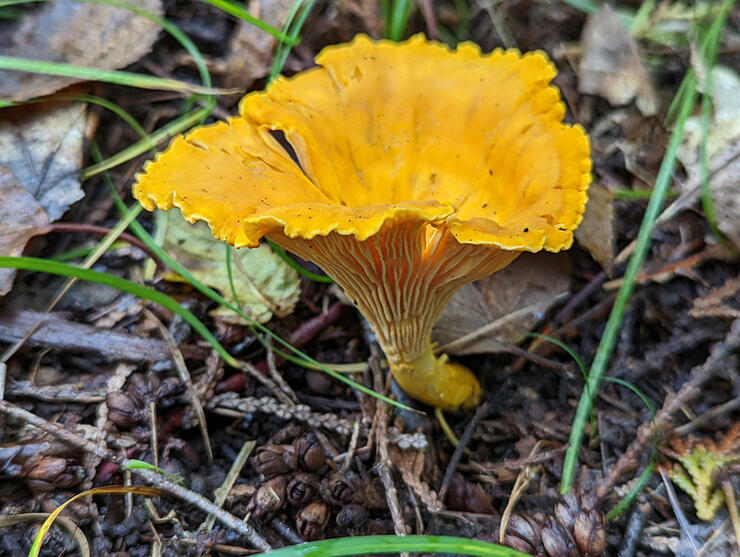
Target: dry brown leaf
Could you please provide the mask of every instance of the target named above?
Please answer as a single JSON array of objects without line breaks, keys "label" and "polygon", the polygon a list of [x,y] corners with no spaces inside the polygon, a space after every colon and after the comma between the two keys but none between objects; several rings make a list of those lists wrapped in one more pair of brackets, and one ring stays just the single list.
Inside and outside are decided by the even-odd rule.
[{"label": "dry brown leaf", "polygon": [[[37,10],[25,14],[11,34],[10,46],[0,50],[0,54],[4,55],[111,70],[126,66],[136,61],[149,51],[160,30],[159,26],[148,19],[123,8],[94,3],[49,2]],[[0,71],[0,97],[18,101],[51,93],[80,80],[73,78],[9,71]],[[156,15],[162,15],[160,0],[128,0],[132,4]]]},{"label": "dry brown leaf", "polygon": [[49,105],[35,105],[3,110],[0,114],[0,164],[10,169],[17,182],[27,190],[44,210],[50,222],[59,219],[72,204],[84,196],[78,175],[81,164],[86,108],[83,103],[55,104]]},{"label": "dry brown leaf", "polygon": [[[27,242],[35,235],[43,232],[48,222],[45,212],[28,191],[18,183],[12,173],[5,166],[0,166],[0,256],[20,256]],[[0,268],[0,296],[6,295],[10,291],[16,273],[16,269]]]},{"label": "dry brown leaf", "polygon": [[579,70],[579,92],[605,97],[613,106],[626,105],[634,99],[639,110],[644,116],[651,116],[657,113],[657,104],[656,97],[648,76],[640,60],[637,45],[621,25],[615,11],[607,5],[600,10],[590,15],[584,27],[581,38],[582,54]]},{"label": "dry brown leaf", "polygon": [[[239,21],[232,38],[230,53],[225,61],[225,88],[232,89],[246,90],[257,80],[263,78],[268,75],[272,66],[277,39],[246,21]],[[294,0],[254,0],[248,4],[250,13],[264,22],[278,29],[283,28],[294,5]]]},{"label": "dry brown leaf", "polygon": [[452,354],[490,353],[504,351],[506,344],[516,343],[542,319],[546,311],[556,302],[567,294],[570,281],[570,260],[566,254],[531,254],[525,253],[506,268],[486,278],[463,287],[455,294],[445,309],[433,332],[433,339],[439,346],[439,350]]},{"label": "dry brown leaf", "polygon": [[[736,247],[740,248],[740,95],[740,76],[730,68],[718,66],[712,70],[712,86],[713,116],[706,139],[707,158],[710,175],[711,194],[718,228]],[[689,194],[690,184],[701,182],[699,150],[702,138],[701,121],[700,117],[692,117],[687,120],[685,128],[684,141],[678,155],[691,179],[683,183],[684,194]]]},{"label": "dry brown leaf", "polygon": [[610,275],[611,266],[615,248],[614,233],[614,218],[613,195],[608,188],[598,183],[593,183],[589,188],[589,198],[583,220],[575,232],[575,238]]},{"label": "dry brown leaf", "polygon": [[442,510],[443,506],[438,497],[437,493],[433,491],[427,483],[421,479],[424,467],[424,452],[417,450],[404,450],[390,445],[389,452],[393,466],[401,472],[403,480],[414,492],[426,507],[428,511],[433,513]]}]

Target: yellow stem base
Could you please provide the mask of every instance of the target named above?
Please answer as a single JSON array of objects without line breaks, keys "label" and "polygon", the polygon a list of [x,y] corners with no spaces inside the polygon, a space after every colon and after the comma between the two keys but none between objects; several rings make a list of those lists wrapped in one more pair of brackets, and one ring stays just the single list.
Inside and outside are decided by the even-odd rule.
[{"label": "yellow stem base", "polygon": [[414,398],[432,406],[447,411],[452,411],[462,408],[470,408],[475,406],[479,403],[481,392],[480,384],[474,374],[466,367],[455,363],[449,362],[446,353],[435,358],[430,345],[423,355],[410,362],[390,362],[392,372],[394,377],[404,391]]}]

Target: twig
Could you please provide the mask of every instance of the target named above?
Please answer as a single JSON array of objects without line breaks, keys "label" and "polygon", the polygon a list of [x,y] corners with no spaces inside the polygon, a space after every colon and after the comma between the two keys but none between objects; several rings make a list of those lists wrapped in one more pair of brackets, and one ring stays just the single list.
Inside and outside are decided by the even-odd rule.
[{"label": "twig", "polygon": [[95,444],[78,434],[68,430],[57,424],[46,420],[28,411],[3,400],[0,400],[0,412],[7,415],[34,426],[72,445],[101,458],[115,462],[120,462],[121,458],[110,452],[104,447]]},{"label": "twig", "polygon": [[[238,478],[244,465],[249,457],[256,444],[256,441],[246,441],[242,446],[223,482],[220,487],[215,490],[215,498],[214,502],[217,506],[222,507],[227,497],[229,492]],[[206,520],[203,527],[205,532],[210,532],[215,522],[215,517],[211,514]]]},{"label": "twig", "polygon": [[[151,485],[171,494],[199,508],[207,514],[213,514],[218,521],[247,538],[254,546],[264,551],[270,550],[271,546],[251,526],[232,515],[198,494],[172,482],[163,476],[150,470],[139,468],[133,466],[128,470],[141,477]],[[5,401],[0,401],[0,412],[26,422],[53,435],[58,438],[104,459],[116,462],[121,462],[120,457],[102,447],[90,442],[85,438],[62,427]],[[121,464],[125,467],[131,462],[125,459]]]},{"label": "twig", "polygon": [[286,539],[292,544],[297,545],[305,542],[305,540],[294,530],[287,524],[283,521],[278,518],[273,518],[270,524],[275,531],[276,531]]},{"label": "twig", "polygon": [[454,452],[448,464],[439,492],[439,499],[444,502],[446,494],[449,484],[466,448],[470,441],[473,433],[478,424],[489,411],[492,401],[490,401],[485,404],[478,407],[473,417],[468,424],[459,440]]},{"label": "twig", "polygon": [[[199,427],[209,461],[213,462],[213,453],[204,410],[197,392],[192,382],[191,376],[184,358],[175,340],[165,325],[149,310],[144,307],[143,311],[147,318],[155,324],[160,334],[168,345],[172,360],[178,373],[180,379],[186,388],[191,405],[197,417]],[[157,429],[153,427],[152,429],[153,433]],[[157,453],[155,448],[155,459]]]},{"label": "twig", "polygon": [[[385,496],[391,515],[396,535],[403,536],[407,534],[405,524],[398,500],[396,487],[391,475],[391,462],[388,449],[387,423],[388,419],[388,405],[378,399],[377,404],[377,417],[376,442],[378,450],[376,468],[385,490]],[[378,362],[379,357],[377,345],[373,344],[369,346],[371,350],[370,366],[373,372],[374,385],[376,390],[381,391],[384,384],[384,378]]]},{"label": "twig", "polygon": [[638,504],[630,516],[625,529],[625,533],[620,546],[618,557],[634,557],[638,543],[642,538],[642,533],[647,519],[647,515],[650,511],[652,507],[649,502]]},{"label": "twig", "polygon": [[435,17],[433,4],[432,0],[420,0],[421,9],[424,19],[428,38],[432,40],[439,40],[439,36],[436,19]]},{"label": "twig", "polygon": [[721,483],[723,492],[724,492],[732,526],[734,531],[736,544],[740,550],[740,514],[738,510],[733,483],[728,479],[723,479]]},{"label": "twig", "polygon": [[131,471],[142,478],[150,485],[158,488],[184,501],[197,507],[204,512],[213,515],[218,521],[247,538],[252,545],[264,551],[272,549],[268,542],[247,523],[237,518],[233,515],[225,511],[204,497],[192,491],[169,480],[162,475],[151,470],[134,467]]},{"label": "twig", "polygon": [[638,465],[640,453],[648,443],[655,435],[663,433],[671,427],[673,415],[684,405],[701,395],[701,386],[729,364],[727,360],[735,349],[740,345],[740,319],[735,319],[726,337],[712,346],[709,357],[704,363],[693,368],[689,378],[676,395],[666,397],[663,407],[656,415],[653,421],[643,423],[638,429],[636,437],[609,472],[607,476],[597,491],[596,497],[599,501],[611,493],[616,484],[622,476],[634,470]]},{"label": "twig", "polygon": [[688,423],[674,429],[675,435],[682,437],[691,433],[704,425],[711,420],[740,408],[740,397],[737,397],[722,404],[712,407]]}]

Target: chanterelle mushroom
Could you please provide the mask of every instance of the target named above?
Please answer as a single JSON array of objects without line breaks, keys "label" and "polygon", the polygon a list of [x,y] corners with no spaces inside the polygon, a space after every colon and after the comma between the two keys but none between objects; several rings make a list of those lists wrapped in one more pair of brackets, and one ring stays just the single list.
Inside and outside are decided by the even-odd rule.
[{"label": "chanterelle mushroom", "polygon": [[469,369],[434,355],[430,332],[448,300],[459,287],[505,267],[522,251],[567,249],[584,210],[591,169],[588,140],[582,128],[561,123],[565,110],[556,88],[548,84],[557,73],[544,54],[499,50],[483,56],[474,44],[463,43],[455,51],[417,36],[400,45],[359,36],[352,43],[325,48],[315,59],[319,67],[274,81],[265,91],[249,94],[241,102],[239,116],[192,132],[174,140],[168,150],[146,165],[134,188],[134,194],[147,209],[178,207],[189,221],[206,220],[215,236],[237,247],[256,247],[263,235],[305,259],[315,262],[341,286],[373,327],[399,385],[414,398],[445,410],[477,403],[481,386]]}]

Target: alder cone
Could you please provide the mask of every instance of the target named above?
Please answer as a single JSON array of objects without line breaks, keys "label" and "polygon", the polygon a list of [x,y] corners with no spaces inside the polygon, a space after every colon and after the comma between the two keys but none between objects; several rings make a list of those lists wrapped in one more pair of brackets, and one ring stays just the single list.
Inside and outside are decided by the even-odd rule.
[{"label": "alder cone", "polygon": [[592,503],[585,498],[580,498],[573,494],[568,494],[555,505],[554,517],[549,517],[540,512],[512,515],[505,536],[504,543],[513,548],[537,557],[601,557],[606,552],[606,522],[604,514],[590,507]]},{"label": "alder cone", "polygon": [[298,466],[298,460],[295,449],[293,445],[267,445],[257,449],[256,454],[251,460],[254,469],[268,479],[276,476],[294,471]]},{"label": "alder cone", "polygon": [[296,517],[296,527],[300,535],[307,540],[311,541],[319,539],[323,537],[326,528],[329,523],[331,516],[331,512],[329,506],[322,501],[314,501],[300,510]]}]

